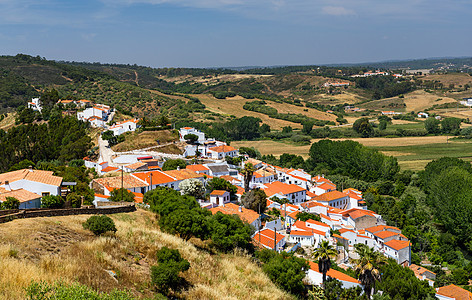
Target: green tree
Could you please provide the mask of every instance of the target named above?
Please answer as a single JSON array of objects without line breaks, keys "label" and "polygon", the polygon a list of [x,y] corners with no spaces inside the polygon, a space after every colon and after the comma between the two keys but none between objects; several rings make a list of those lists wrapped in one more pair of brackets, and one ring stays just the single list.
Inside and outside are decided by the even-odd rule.
[{"label": "green tree", "polygon": [[18,163],[17,163],[10,167],[9,171],[12,171],[24,169],[29,169],[30,167],[35,168],[35,163],[30,160],[26,159]]},{"label": "green tree", "polygon": [[182,159],[169,159],[165,161],[162,167],[163,172],[164,171],[181,169],[185,169],[187,165],[185,161]]},{"label": "green tree", "polygon": [[216,177],[213,178],[207,182],[207,188],[210,192],[214,190],[225,190],[229,192],[230,192],[231,198],[234,198],[237,191],[237,187],[233,185],[228,181],[222,178]]},{"label": "green tree", "polygon": [[461,119],[451,117],[449,118],[445,118],[445,119],[441,121],[441,130],[443,133],[454,134],[458,134],[458,133],[460,129],[461,121]]},{"label": "green tree", "polygon": [[41,200],[41,207],[44,208],[49,208],[56,209],[63,208],[65,203],[65,201],[61,196],[47,195],[48,196],[43,196]]},{"label": "green tree", "polygon": [[134,202],[135,200],[135,195],[130,191],[125,188],[120,188],[118,189],[113,189],[110,194],[111,194],[108,200],[114,202]]},{"label": "green tree", "polygon": [[95,235],[99,235],[103,234],[107,232],[111,232],[116,233],[117,229],[113,220],[109,217],[105,215],[96,215],[90,217],[82,224],[84,229],[86,229],[92,231]]},{"label": "green tree", "polygon": [[8,210],[13,209],[19,209],[20,204],[19,200],[13,197],[6,197],[6,199],[4,202],[0,202],[0,209]]},{"label": "green tree", "polygon": [[241,171],[241,173],[244,177],[244,184],[245,192],[248,192],[250,189],[250,183],[252,179],[253,175],[253,174],[255,171],[254,165],[251,163],[245,163],[244,167]]},{"label": "green tree", "polygon": [[362,137],[368,137],[372,136],[373,132],[373,130],[372,123],[371,125],[368,118],[360,118],[354,122],[353,127],[354,131],[360,134],[361,134]]},{"label": "green tree", "polygon": [[313,129],[314,122],[310,121],[306,121],[301,125],[303,125],[302,132],[304,134],[309,135]]},{"label": "green tree", "polygon": [[167,293],[169,289],[176,289],[183,283],[183,279],[178,275],[182,272],[187,271],[190,267],[190,263],[186,260],[182,258],[179,251],[164,247],[157,251],[157,258],[159,265],[151,267],[151,282],[160,290]]},{"label": "green tree", "polygon": [[81,207],[82,201],[81,196],[77,193],[73,192],[73,193],[68,194],[66,198],[66,202],[73,208],[79,208]]},{"label": "green tree", "polygon": [[214,246],[219,250],[225,252],[229,252],[237,248],[239,248],[253,253],[254,249],[251,239],[253,233],[253,229],[249,224],[245,223],[236,215],[228,215],[218,212],[210,218],[210,225],[211,239]]},{"label": "green tree", "polygon": [[387,123],[388,125],[387,121],[383,120],[382,119],[379,123],[379,130],[385,130],[387,127]]},{"label": "green tree", "polygon": [[248,209],[250,209],[259,213],[263,213],[264,212],[267,205],[267,196],[264,191],[265,190],[259,189],[254,189],[250,191],[243,194],[241,201],[244,207]]},{"label": "green tree", "polygon": [[187,143],[192,144],[194,144],[197,140],[198,142],[199,137],[197,135],[193,134],[188,134],[184,136],[184,140],[185,139]]},{"label": "green tree", "polygon": [[331,259],[337,256],[337,253],[333,246],[331,246],[327,240],[321,242],[320,246],[314,250],[313,254],[313,258],[318,261],[318,265],[319,271],[322,275],[323,287],[326,281],[326,275],[329,270],[331,267]]},{"label": "green tree", "polygon": [[297,212],[296,218],[300,220],[305,222],[306,221],[311,219],[312,220],[317,221],[321,221],[320,215],[306,212],[299,212],[298,214]]},{"label": "green tree", "polygon": [[379,252],[374,250],[363,244],[355,244],[356,253],[361,257],[355,261],[354,269],[358,275],[359,280],[364,287],[364,291],[369,299],[371,295],[373,287],[375,291],[375,282],[380,281],[381,277],[381,273],[379,270],[380,266],[386,263],[386,259],[384,255]]},{"label": "green tree", "polygon": [[432,118],[427,118],[424,123],[426,131],[431,134],[437,134],[441,132],[440,128],[439,126],[441,122],[435,118],[434,118],[430,117]]},{"label": "green tree", "polygon": [[309,268],[309,265],[305,259],[296,257],[292,254],[284,252],[280,254],[272,250],[264,249],[256,253],[257,258],[264,263],[262,269],[275,284],[284,290],[300,297],[304,296],[305,292],[305,287],[302,280],[306,277],[306,272]]}]

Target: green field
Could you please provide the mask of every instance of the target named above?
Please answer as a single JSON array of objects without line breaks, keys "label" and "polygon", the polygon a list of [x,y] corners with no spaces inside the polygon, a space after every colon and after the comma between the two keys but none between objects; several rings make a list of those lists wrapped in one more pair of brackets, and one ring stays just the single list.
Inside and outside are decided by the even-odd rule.
[{"label": "green field", "polygon": [[472,142],[460,140],[452,140],[448,143],[425,144],[421,145],[399,146],[375,146],[371,148],[384,152],[385,154],[395,156],[403,169],[419,170],[423,169],[426,164],[432,160],[437,159],[444,156],[460,158],[467,161],[472,161]]}]

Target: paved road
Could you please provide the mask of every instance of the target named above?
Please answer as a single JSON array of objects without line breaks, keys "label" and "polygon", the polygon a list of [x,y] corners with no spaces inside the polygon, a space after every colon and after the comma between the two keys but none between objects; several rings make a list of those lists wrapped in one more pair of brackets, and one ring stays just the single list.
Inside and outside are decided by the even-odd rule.
[{"label": "paved road", "polygon": [[114,151],[110,148],[107,147],[108,143],[108,141],[103,140],[101,136],[101,134],[98,139],[98,141],[100,153],[99,163],[104,162],[109,162],[111,166],[112,161],[111,158],[114,154]]}]

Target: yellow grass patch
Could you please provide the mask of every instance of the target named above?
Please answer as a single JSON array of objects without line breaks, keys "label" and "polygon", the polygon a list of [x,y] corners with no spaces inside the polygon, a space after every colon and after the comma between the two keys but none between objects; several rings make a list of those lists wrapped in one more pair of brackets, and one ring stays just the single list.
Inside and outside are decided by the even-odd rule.
[{"label": "yellow grass patch", "polygon": [[[248,257],[242,253],[212,255],[196,248],[192,243],[162,232],[158,228],[154,214],[143,210],[139,210],[134,213],[110,215],[114,220],[118,230],[116,234],[98,237],[83,229],[81,224],[89,217],[88,215],[27,219],[20,219],[0,225],[0,299],[25,299],[25,289],[32,280],[52,282],[60,280],[67,282],[77,281],[100,291],[110,291],[116,288],[130,290],[135,296],[152,298],[155,292],[150,284],[150,267],[157,263],[155,255],[157,250],[164,246],[179,250],[183,257],[190,262],[191,268],[182,275],[191,285],[189,290],[181,292],[177,297],[188,299],[292,299],[294,298],[278,289]],[[111,277],[105,270],[113,270],[117,275],[117,280]]]},{"label": "yellow grass patch", "polygon": [[317,119],[322,120],[335,121],[337,117],[336,115],[317,110],[317,109],[302,107],[289,104],[285,103],[279,103],[270,101],[266,101],[268,106],[270,106],[276,108],[279,113],[285,113],[300,114]]},{"label": "yellow grass patch", "polygon": [[16,113],[8,113],[6,117],[0,122],[0,129],[7,130],[12,127],[15,126],[15,121]]},{"label": "yellow grass patch", "polygon": [[239,118],[245,116],[251,116],[256,117],[261,119],[263,123],[267,124],[273,129],[280,129],[286,126],[291,126],[294,128],[302,128],[301,124],[289,122],[284,120],[274,119],[264,114],[259,113],[245,110],[243,109],[243,105],[248,101],[254,101],[254,99],[250,100],[244,98],[240,96],[236,96],[231,98],[223,99],[217,99],[211,95],[205,94],[195,94],[191,96],[199,98],[202,103],[206,106],[208,110],[220,114],[233,115]]},{"label": "yellow grass patch", "polygon": [[178,134],[173,132],[169,130],[163,130],[159,131],[144,131],[140,133],[133,132],[125,134],[125,141],[116,145],[112,147],[113,150],[119,152],[145,148],[154,146],[158,146],[157,140],[159,140],[161,145],[178,140]]},{"label": "yellow grass patch", "polygon": [[439,81],[444,84],[445,87],[449,86],[449,84],[455,84],[457,88],[459,85],[472,84],[472,78],[469,74],[465,73],[457,73],[455,74],[434,74],[423,77],[421,79],[425,81]]},{"label": "yellow grass patch", "polygon": [[422,90],[419,90],[412,92],[405,95],[403,100],[406,105],[406,111],[413,111],[418,112],[425,109],[437,104],[438,105],[452,102],[456,102],[456,100],[452,98],[448,97],[442,97],[432,94],[426,92]]}]

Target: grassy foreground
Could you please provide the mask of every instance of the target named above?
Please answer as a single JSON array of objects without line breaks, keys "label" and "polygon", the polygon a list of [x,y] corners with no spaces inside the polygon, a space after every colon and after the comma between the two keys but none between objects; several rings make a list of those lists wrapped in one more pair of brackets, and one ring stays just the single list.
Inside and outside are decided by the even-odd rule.
[{"label": "grassy foreground", "polygon": [[[155,252],[164,246],[179,250],[183,257],[190,262],[191,268],[183,276],[190,284],[189,289],[174,296],[179,298],[192,299],[292,299],[292,297],[276,287],[255,263],[245,253],[219,254],[210,255],[206,250],[200,250],[192,243],[162,232],[158,228],[154,214],[141,210],[132,213],[111,215],[118,229],[116,235],[97,237],[82,228],[82,224],[89,216],[73,216],[15,220],[11,222],[0,225],[0,282],[0,299],[25,299],[25,289],[31,282],[44,280],[51,283],[60,280],[69,283],[76,281],[100,291],[108,292],[114,289],[127,289],[138,298],[153,298],[155,293],[150,284],[150,266],[156,264]],[[117,279],[113,278],[107,271],[114,271],[117,275]]]}]

